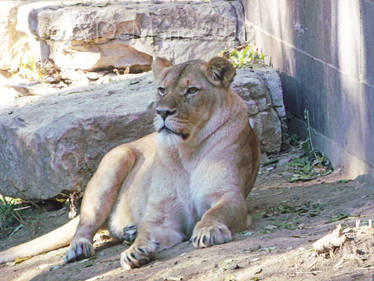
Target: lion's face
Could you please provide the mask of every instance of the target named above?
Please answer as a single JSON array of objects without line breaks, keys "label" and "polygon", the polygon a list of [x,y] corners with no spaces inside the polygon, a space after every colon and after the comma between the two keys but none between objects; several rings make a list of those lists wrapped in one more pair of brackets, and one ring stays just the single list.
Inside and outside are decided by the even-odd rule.
[{"label": "lion's face", "polygon": [[207,63],[203,61],[191,61],[173,66],[170,62],[161,58],[157,58],[152,66],[155,77],[158,83],[157,96],[156,116],[154,124],[158,133],[165,137],[176,138],[176,136],[183,141],[187,141],[195,135],[202,129],[213,113],[217,111],[223,105],[228,88],[235,74],[235,70],[230,62],[222,58],[215,58]]}]

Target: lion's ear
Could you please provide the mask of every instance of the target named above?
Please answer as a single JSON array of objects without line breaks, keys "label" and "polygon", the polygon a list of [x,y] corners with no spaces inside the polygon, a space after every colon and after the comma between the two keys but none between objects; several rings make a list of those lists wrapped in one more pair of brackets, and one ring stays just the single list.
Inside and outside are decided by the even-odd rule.
[{"label": "lion's ear", "polygon": [[161,81],[164,77],[165,73],[164,72],[165,69],[173,65],[172,64],[172,63],[165,58],[160,57],[156,57],[153,61],[152,65],[152,69],[154,77],[157,81]]},{"label": "lion's ear", "polygon": [[228,88],[231,84],[233,80],[236,73],[236,71],[232,63],[226,59],[225,59],[221,57],[214,57],[209,61],[207,65],[207,69],[209,77],[210,78],[217,83],[217,82],[221,83],[224,88]]}]

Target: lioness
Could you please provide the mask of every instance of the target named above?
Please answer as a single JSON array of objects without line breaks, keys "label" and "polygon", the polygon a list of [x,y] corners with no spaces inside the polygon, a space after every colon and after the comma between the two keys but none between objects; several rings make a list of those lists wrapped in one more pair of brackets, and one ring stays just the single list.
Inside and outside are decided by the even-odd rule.
[{"label": "lioness", "polygon": [[229,61],[216,56],[208,62],[196,60],[174,65],[164,58],[156,58],[152,66],[154,77],[158,84],[156,114],[154,121],[156,132],[133,142],[118,146],[105,155],[92,179],[88,182],[82,203],[80,216],[61,227],[37,239],[0,253],[0,264],[20,256],[30,256],[70,244],[65,258],[67,262],[73,261],[94,255],[93,238],[98,229],[106,225],[113,237],[133,244],[120,255],[120,263],[124,269],[138,267],[149,262],[158,251],[170,247],[190,238],[195,248],[202,248],[231,241],[233,233],[247,229],[247,209],[245,199],[253,186],[258,172],[260,157],[259,141],[249,126],[246,107],[242,99],[229,88],[235,74],[235,69]]}]

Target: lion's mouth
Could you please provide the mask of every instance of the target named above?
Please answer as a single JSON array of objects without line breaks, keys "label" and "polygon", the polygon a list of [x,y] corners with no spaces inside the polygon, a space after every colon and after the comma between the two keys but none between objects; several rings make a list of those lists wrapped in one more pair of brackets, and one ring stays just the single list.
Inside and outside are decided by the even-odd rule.
[{"label": "lion's mouth", "polygon": [[172,130],[166,126],[165,125],[158,130],[159,133],[163,131],[167,133],[176,135],[180,136],[183,140],[185,140],[190,136],[187,134],[176,132]]}]

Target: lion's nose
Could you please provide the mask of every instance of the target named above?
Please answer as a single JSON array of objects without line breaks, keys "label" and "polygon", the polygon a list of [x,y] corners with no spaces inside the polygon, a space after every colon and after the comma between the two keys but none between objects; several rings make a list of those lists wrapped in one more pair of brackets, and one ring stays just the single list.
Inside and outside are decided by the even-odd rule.
[{"label": "lion's nose", "polygon": [[160,108],[158,109],[156,109],[157,114],[160,115],[163,120],[165,120],[167,117],[176,113],[176,110],[173,110]]}]

